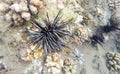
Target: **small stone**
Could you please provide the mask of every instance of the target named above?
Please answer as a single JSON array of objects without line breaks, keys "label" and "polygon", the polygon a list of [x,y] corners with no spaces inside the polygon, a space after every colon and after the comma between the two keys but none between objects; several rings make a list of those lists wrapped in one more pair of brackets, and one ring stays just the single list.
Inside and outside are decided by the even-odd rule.
[{"label": "small stone", "polygon": [[26,12],[24,12],[21,14],[22,18],[23,18],[28,21],[28,19],[29,21],[31,16],[30,13]]}]

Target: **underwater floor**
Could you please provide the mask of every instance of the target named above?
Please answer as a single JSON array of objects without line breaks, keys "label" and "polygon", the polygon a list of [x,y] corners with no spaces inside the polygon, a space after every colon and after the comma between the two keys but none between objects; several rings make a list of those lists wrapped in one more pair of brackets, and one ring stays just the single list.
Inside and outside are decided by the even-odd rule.
[{"label": "underwater floor", "polygon": [[0,74],[120,74],[120,0],[0,0]]}]

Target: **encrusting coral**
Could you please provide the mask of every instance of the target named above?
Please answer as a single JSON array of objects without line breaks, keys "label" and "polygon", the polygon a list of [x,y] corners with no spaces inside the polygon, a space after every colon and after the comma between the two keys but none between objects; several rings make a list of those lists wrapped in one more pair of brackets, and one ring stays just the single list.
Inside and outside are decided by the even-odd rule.
[{"label": "encrusting coral", "polygon": [[108,69],[112,70],[113,71],[119,71],[120,69],[120,53],[110,52],[109,51],[106,55],[107,59],[107,62],[106,62]]},{"label": "encrusting coral", "polygon": [[22,24],[26,22],[24,21],[29,21],[30,20],[32,16],[36,15],[38,13],[38,9],[42,7],[43,7],[43,5],[42,1],[36,0],[29,0],[31,1],[27,0],[20,0],[22,1],[15,2],[11,4],[11,1],[10,3],[5,1],[6,2],[1,2],[0,5],[0,13],[5,16],[5,20],[7,21],[12,25],[24,25]]}]

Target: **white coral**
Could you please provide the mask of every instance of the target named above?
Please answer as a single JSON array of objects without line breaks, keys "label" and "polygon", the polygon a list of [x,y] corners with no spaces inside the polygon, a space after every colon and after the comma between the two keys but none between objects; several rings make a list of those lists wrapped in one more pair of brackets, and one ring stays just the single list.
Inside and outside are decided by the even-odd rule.
[{"label": "white coral", "polygon": [[68,58],[69,59],[65,59],[64,62],[63,68],[64,74],[74,74],[76,69],[76,67],[75,63],[72,59]]},{"label": "white coral", "polygon": [[[29,21],[32,15],[33,14],[37,14],[38,12],[38,8],[41,8],[43,4],[42,5],[42,1],[36,0],[30,0],[30,3],[28,4],[27,0],[20,0],[18,1],[10,1],[9,3],[8,0],[6,4],[5,2],[0,3],[0,11],[3,15],[4,12],[5,16],[5,20],[9,22],[11,23],[9,24],[18,25],[19,25],[26,21]],[[7,13],[8,8],[9,10]],[[12,5],[11,3],[12,2]]]},{"label": "white coral", "polygon": [[60,55],[57,53],[53,53],[55,54],[50,54],[48,55],[46,60],[45,67],[46,67],[48,72],[51,73],[56,74],[60,74],[62,66],[63,66],[63,60],[62,60]]}]

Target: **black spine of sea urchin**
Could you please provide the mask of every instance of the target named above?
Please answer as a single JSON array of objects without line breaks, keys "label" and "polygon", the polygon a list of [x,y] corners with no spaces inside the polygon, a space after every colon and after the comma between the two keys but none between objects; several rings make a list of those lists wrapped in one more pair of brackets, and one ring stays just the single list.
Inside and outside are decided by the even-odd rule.
[{"label": "black spine of sea urchin", "polygon": [[64,44],[62,38],[70,33],[68,32],[70,31],[63,30],[63,29],[66,25],[68,23],[63,22],[59,22],[61,18],[61,14],[60,16],[61,11],[59,11],[59,12],[55,18],[53,22],[50,22],[50,20],[48,15],[47,13],[47,18],[48,19],[44,20],[44,22],[46,26],[44,27],[41,26],[43,25],[34,20],[32,23],[38,30],[39,31],[32,30],[28,31],[30,32],[30,38],[32,42],[30,43],[37,46],[36,47],[36,48],[40,48],[38,47],[42,45],[43,48],[45,52],[51,53],[52,52],[60,51],[61,47],[66,45]]}]

